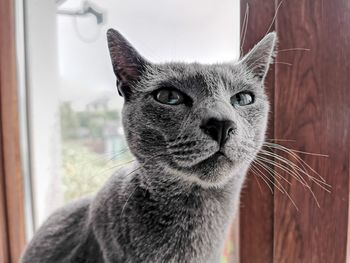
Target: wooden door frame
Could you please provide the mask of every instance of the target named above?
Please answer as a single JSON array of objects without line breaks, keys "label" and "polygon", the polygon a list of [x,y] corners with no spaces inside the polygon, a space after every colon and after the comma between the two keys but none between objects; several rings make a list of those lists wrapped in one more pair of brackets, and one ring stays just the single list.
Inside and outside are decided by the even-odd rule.
[{"label": "wooden door frame", "polygon": [[26,243],[25,230],[24,199],[23,182],[20,153],[19,122],[17,88],[16,44],[15,23],[15,4],[14,0],[0,0],[0,85],[0,169],[0,229],[5,231],[0,233],[0,262],[19,262],[20,255]]},{"label": "wooden door frame", "polygon": [[[278,49],[288,51],[279,53],[266,82],[271,103],[272,115],[270,119],[270,130],[267,137],[282,139],[295,139],[287,146],[300,151],[328,154],[329,158],[323,159],[305,155],[298,155],[322,174],[331,186],[332,194],[327,193],[312,183],[311,187],[320,203],[320,209],[310,193],[283,171],[278,170],[279,174],[292,181],[292,185],[283,184],[298,206],[299,212],[293,205],[291,201],[274,187],[273,197],[266,188],[261,194],[252,174],[248,176],[247,187],[242,192],[242,205],[240,213],[240,263],[260,262],[265,263],[334,263],[345,263],[349,258],[349,205],[350,159],[349,152],[350,138],[350,92],[349,88],[350,78],[349,72],[350,42],[349,26],[350,22],[350,6],[346,0],[336,0],[329,2],[318,0],[281,0],[262,1],[258,0],[241,0],[241,15],[243,21],[246,8],[249,4],[249,21],[243,49],[246,53],[265,34],[274,17],[277,17],[270,29],[278,32]],[[292,48],[308,48],[309,52],[302,51],[290,52]]]},{"label": "wooden door frame", "polygon": [[[246,186],[242,189],[241,201],[239,233],[240,233],[239,246],[239,263],[268,263],[273,262],[273,235],[274,213],[274,203],[273,196],[263,181],[259,182],[260,178],[257,178],[256,175],[250,172],[247,176]],[[274,1],[249,0],[241,0],[241,52],[245,54],[266,35],[267,30],[275,31],[275,25],[272,20],[275,12],[275,5]],[[274,105],[275,71],[275,65],[271,65],[265,82],[265,86],[269,97],[271,106]],[[269,128],[267,134],[267,138],[275,138],[274,133],[274,112],[271,110],[269,118]],[[267,183],[273,188],[272,184]]]}]

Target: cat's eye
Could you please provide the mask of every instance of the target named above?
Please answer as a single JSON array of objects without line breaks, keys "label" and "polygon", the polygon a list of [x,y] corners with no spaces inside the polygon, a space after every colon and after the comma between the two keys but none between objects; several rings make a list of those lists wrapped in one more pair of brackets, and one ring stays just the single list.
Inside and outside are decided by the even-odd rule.
[{"label": "cat's eye", "polygon": [[183,103],[184,101],[184,96],[181,92],[174,89],[165,88],[161,88],[163,89],[157,90],[154,94],[154,98],[159,102],[163,104],[172,105],[178,105]]},{"label": "cat's eye", "polygon": [[243,91],[245,92],[240,92],[231,97],[231,104],[234,106],[244,106],[249,105],[253,103],[254,103],[254,96],[251,92],[247,92]]}]

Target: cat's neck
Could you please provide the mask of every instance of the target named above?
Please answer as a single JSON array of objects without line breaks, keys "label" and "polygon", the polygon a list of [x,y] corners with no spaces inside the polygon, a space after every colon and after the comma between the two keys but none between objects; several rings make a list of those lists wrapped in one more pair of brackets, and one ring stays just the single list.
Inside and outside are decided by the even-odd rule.
[{"label": "cat's neck", "polygon": [[[193,254],[189,258],[194,257],[192,262],[215,262],[221,252],[226,233],[231,222],[236,213],[238,207],[241,188],[245,177],[245,171],[241,174],[234,175],[224,184],[219,187],[212,187],[206,188],[194,182],[190,183],[186,180],[182,180],[179,176],[165,171],[149,171],[143,170],[139,177],[139,186],[141,189],[136,190],[135,198],[140,198],[134,203],[142,203],[142,208],[139,208],[138,218],[152,218],[154,228],[164,225],[169,227],[162,227],[161,232],[165,239],[172,243],[178,243],[180,239],[184,244],[179,250],[188,255]],[[177,250],[171,253],[176,260],[173,262],[182,262]],[[150,232],[145,233],[149,238]],[[206,240],[204,245],[202,244],[203,240]],[[197,251],[194,254],[190,251]]]},{"label": "cat's neck", "polygon": [[162,201],[181,202],[182,198],[186,199],[190,196],[199,198],[204,202],[211,202],[214,200],[218,200],[218,209],[222,208],[227,209],[227,206],[234,206],[238,203],[241,190],[247,170],[244,169],[228,176],[229,178],[225,183],[215,186],[188,179],[188,174],[182,174],[178,172],[175,172],[170,169],[160,169],[162,168],[152,169],[139,166],[138,179],[139,187],[143,188],[152,196]]}]

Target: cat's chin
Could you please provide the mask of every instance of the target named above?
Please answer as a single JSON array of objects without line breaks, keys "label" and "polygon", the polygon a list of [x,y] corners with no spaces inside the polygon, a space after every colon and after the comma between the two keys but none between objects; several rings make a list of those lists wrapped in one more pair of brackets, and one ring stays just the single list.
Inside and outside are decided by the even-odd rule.
[{"label": "cat's chin", "polygon": [[169,169],[172,170],[172,174],[174,174],[188,182],[197,184],[201,186],[206,188],[215,187],[220,187],[226,184],[235,174],[239,175],[244,174],[242,167],[242,162],[237,161],[230,159],[224,152],[217,151],[204,160],[189,167],[184,167],[176,166]]}]

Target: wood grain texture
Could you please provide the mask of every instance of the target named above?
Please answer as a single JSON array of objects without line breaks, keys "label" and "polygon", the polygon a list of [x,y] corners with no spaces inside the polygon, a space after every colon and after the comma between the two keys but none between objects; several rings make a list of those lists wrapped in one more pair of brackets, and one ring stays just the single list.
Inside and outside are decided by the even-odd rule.
[{"label": "wood grain texture", "polygon": [[9,262],[18,262],[21,253],[25,244],[24,205],[23,188],[23,182],[21,172],[18,113],[16,71],[15,38],[14,0],[0,0],[0,59],[0,105],[2,146],[0,150],[2,154],[3,167],[1,175],[1,179],[5,184],[5,191],[7,221],[9,256]]},{"label": "wood grain texture", "polygon": [[299,208],[299,212],[294,208],[290,200],[276,190],[275,196],[274,257],[274,263],[345,263],[347,242],[349,195],[350,101],[350,1],[344,0],[323,1],[319,0],[286,0],[278,13],[277,22],[277,29],[279,37],[279,46],[285,48],[309,48],[310,52],[279,52],[278,61],[293,63],[291,67],[281,64],[276,65],[275,104],[275,134],[276,138],[293,139],[296,143],[288,143],[288,147],[303,151],[328,154],[329,158],[300,155],[303,159],[320,173],[332,187],[332,193],[328,194],[312,183],[312,188],[322,208],[318,208],[310,193],[297,182],[281,171],[278,171],[291,181],[293,185],[283,184]]},{"label": "wood grain texture", "polygon": [[[240,215],[240,263],[268,263],[273,261],[273,196],[262,180],[252,173],[249,173],[245,187],[242,192]],[[245,38],[242,42],[243,53],[248,52],[266,33],[272,22],[275,8],[274,1],[248,0],[241,0],[241,25],[243,22],[247,6],[249,6],[248,25]],[[268,74],[265,84],[272,106],[274,102],[274,66],[272,66]],[[273,120],[273,111],[270,116],[269,130],[267,134],[267,138],[274,138],[273,129],[274,125]],[[272,25],[271,30],[274,30],[274,25]]]}]

